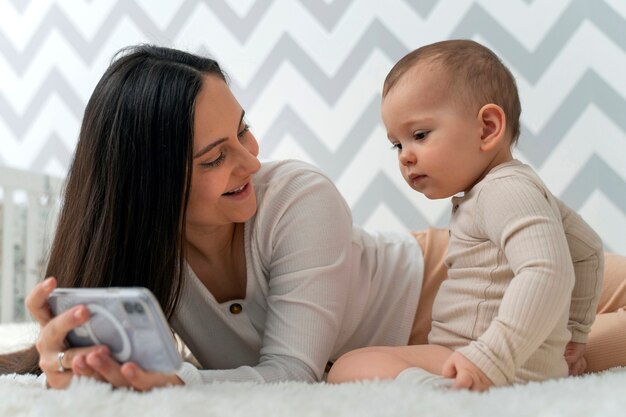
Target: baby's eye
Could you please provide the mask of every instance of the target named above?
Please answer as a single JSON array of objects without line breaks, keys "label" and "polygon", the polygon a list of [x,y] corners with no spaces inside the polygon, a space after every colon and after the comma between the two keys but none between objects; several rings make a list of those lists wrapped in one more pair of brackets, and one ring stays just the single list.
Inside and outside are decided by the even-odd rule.
[{"label": "baby's eye", "polygon": [[242,129],[239,133],[238,131],[238,138],[241,139],[245,134],[246,133],[250,131],[250,125],[246,123],[247,124],[244,124]]},{"label": "baby's eye", "polygon": [[422,140],[426,138],[428,136],[429,132],[427,131],[418,131],[413,134],[414,139],[418,140]]},{"label": "baby's eye", "polygon": [[399,143],[395,143],[394,145],[393,143],[391,149],[396,151],[399,152],[402,150],[402,145]]}]

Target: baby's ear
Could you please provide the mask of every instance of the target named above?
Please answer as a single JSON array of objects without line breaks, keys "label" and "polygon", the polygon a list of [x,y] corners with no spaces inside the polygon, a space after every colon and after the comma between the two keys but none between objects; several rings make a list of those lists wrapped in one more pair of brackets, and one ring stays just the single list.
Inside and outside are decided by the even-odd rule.
[{"label": "baby's ear", "polygon": [[495,148],[505,140],[506,124],[506,116],[502,108],[495,104],[491,103],[483,106],[480,110],[478,116],[482,126],[481,140],[482,142],[481,149],[485,151],[489,151]]}]

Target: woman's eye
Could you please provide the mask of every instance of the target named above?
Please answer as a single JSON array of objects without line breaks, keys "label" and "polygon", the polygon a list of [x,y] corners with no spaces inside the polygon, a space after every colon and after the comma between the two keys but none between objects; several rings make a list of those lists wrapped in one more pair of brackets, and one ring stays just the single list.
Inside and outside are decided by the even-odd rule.
[{"label": "woman's eye", "polygon": [[238,134],[238,138],[241,139],[249,130],[250,132],[250,125],[248,124],[244,124],[243,128]]},{"label": "woman's eye", "polygon": [[429,132],[427,131],[418,131],[413,134],[414,139],[418,140],[422,140],[426,138],[428,136]]},{"label": "woman's eye", "polygon": [[200,165],[204,167],[213,168],[219,166],[224,160],[225,156],[224,152],[220,152],[219,156],[213,160],[201,163]]}]

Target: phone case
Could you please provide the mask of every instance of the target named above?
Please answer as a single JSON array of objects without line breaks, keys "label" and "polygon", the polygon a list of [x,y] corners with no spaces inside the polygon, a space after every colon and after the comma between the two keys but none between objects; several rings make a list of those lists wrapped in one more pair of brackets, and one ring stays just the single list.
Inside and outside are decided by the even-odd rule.
[{"label": "phone case", "polygon": [[178,370],[183,363],[175,345],[173,335],[162,311],[154,295],[146,288],[132,287],[128,288],[59,288],[54,290],[49,297],[48,302],[55,316],[76,305],[85,304],[91,314],[90,320],[70,332],[66,338],[71,347],[79,347],[103,344],[110,348],[113,356],[119,363],[130,362],[136,363],[145,370],[166,373],[172,373]]}]

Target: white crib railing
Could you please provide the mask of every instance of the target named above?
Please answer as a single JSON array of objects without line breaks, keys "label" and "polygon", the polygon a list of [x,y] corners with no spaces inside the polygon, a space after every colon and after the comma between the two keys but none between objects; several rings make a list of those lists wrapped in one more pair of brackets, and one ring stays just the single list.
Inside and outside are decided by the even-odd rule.
[{"label": "white crib railing", "polygon": [[46,254],[55,227],[59,204],[59,194],[62,184],[62,179],[6,167],[0,167],[0,251],[0,323],[22,321],[29,318],[24,309],[24,297],[42,277]]}]

